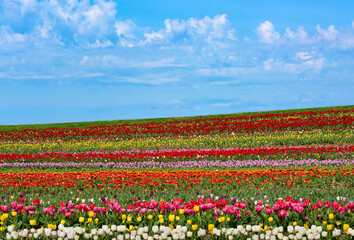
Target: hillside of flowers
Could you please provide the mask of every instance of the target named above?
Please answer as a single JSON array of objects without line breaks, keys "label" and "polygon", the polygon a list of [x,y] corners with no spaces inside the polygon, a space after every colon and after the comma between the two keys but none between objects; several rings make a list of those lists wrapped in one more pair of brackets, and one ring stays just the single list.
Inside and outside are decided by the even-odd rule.
[{"label": "hillside of flowers", "polygon": [[184,119],[171,121],[150,121],[113,125],[13,130],[0,131],[0,239],[156,239],[245,239],[249,240],[274,239],[354,239],[354,108],[340,109],[333,108],[328,110],[259,114],[213,118]]}]

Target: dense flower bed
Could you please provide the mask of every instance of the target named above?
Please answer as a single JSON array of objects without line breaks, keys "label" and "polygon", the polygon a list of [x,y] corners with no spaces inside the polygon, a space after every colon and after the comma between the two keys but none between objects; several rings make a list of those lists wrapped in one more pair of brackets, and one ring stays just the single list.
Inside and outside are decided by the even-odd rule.
[{"label": "dense flower bed", "polygon": [[131,124],[77,128],[63,128],[31,129],[0,132],[0,239],[205,239],[245,239],[249,240],[268,239],[351,239],[354,235],[353,197],[354,163],[354,109],[333,111],[312,111],[295,113],[250,115],[246,116]]},{"label": "dense flower bed", "polygon": [[45,153],[21,153],[17,154],[9,153],[0,153],[0,162],[8,162],[22,160],[28,162],[74,162],[99,161],[120,162],[143,161],[149,160],[152,161],[170,161],[171,159],[177,161],[184,161],[190,159],[210,158],[220,160],[229,160],[230,158],[245,159],[256,157],[264,159],[285,159],[290,158],[301,159],[309,157],[316,157],[324,159],[343,157],[346,158],[354,156],[354,145],[349,145],[335,146],[327,145],[325,146],[297,146],[275,147],[245,148],[231,148],[201,149],[183,149],[169,150],[125,151],[103,152],[94,152],[94,151],[83,153],[69,152],[65,153],[61,152]]},{"label": "dense flower bed", "polygon": [[248,237],[264,239],[266,237],[287,237],[291,239],[306,236],[310,239],[318,239],[325,237],[354,236],[354,231],[350,226],[353,222],[354,203],[342,197],[333,202],[325,201],[312,202],[308,199],[287,197],[270,203],[265,195],[262,200],[256,200],[252,198],[247,202],[233,198],[232,199],[215,197],[211,193],[207,199],[202,195],[196,200],[186,202],[182,199],[174,198],[170,202],[153,200],[147,201],[135,201],[125,206],[115,199],[100,198],[96,203],[94,199],[87,200],[78,198],[66,202],[62,201],[53,205],[49,202],[45,202],[39,199],[27,199],[21,198],[0,206],[2,226],[0,230],[5,234],[7,239],[13,239],[29,237],[37,238],[41,236],[73,239],[75,235],[90,238],[95,236],[100,237],[126,239],[133,235],[146,239],[157,234],[166,239],[170,237],[176,239],[212,237],[232,239],[236,237]]},{"label": "dense flower bed", "polygon": [[282,186],[298,188],[311,186],[319,188],[324,187],[331,187],[339,183],[343,186],[348,187],[353,186],[354,167],[343,167],[336,170],[327,170],[315,167],[307,169],[300,168],[278,169],[264,169],[244,170],[236,171],[232,170],[214,171],[195,170],[175,171],[129,171],[125,170],[117,171],[90,171],[68,172],[18,172],[0,173],[0,182],[2,191],[8,188],[23,188],[34,189],[42,187],[62,187],[67,188],[74,187],[110,189],[111,188],[125,188],[129,189],[135,187],[149,188],[153,189],[160,188],[160,190],[171,189],[181,189],[218,188],[222,186],[229,188],[243,188],[247,187],[257,189],[263,186],[266,187]]},{"label": "dense flower bed", "polygon": [[99,138],[121,138],[166,136],[191,135],[202,135],[210,133],[243,133],[285,131],[292,131],[296,130],[307,131],[315,129],[327,129],[338,130],[349,129],[353,127],[354,117],[353,113],[354,109],[349,110],[325,111],[317,111],[290,113],[254,115],[223,118],[215,118],[162,122],[149,122],[137,124],[107,125],[109,126],[94,126],[82,128],[51,128],[35,130],[35,129],[18,130],[7,132],[0,132],[0,141],[24,141],[28,140],[32,141],[36,140],[57,139],[69,140],[76,139]]}]

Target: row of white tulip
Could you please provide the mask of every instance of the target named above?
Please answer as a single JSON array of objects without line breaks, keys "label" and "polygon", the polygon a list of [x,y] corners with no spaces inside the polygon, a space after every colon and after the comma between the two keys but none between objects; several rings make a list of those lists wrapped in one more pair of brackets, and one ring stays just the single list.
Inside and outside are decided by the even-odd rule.
[{"label": "row of white tulip", "polygon": [[250,240],[261,240],[259,239],[274,240],[278,239],[285,240],[300,240],[325,239],[328,237],[337,238],[345,235],[349,238],[354,236],[354,230],[351,228],[344,232],[337,228],[332,231],[324,231],[322,227],[314,225],[308,228],[297,226],[289,226],[286,228],[280,227],[276,227],[270,230],[264,230],[258,225],[250,226],[252,225],[242,226],[240,225],[235,228],[225,228],[219,229],[209,225],[207,230],[201,228],[190,231],[187,226],[182,226],[178,225],[172,229],[167,226],[154,226],[150,229],[147,227],[132,227],[129,229],[124,225],[113,225],[109,226],[105,225],[98,229],[88,229],[80,227],[66,227],[60,223],[56,231],[51,228],[27,229],[16,231],[13,226],[7,226],[6,239],[36,239],[49,238],[63,240],[76,239],[74,240],[85,239],[101,239],[124,240],[124,239],[135,240],[148,239],[146,240],[163,239],[171,240],[180,239],[193,239],[197,238],[202,239],[207,235],[217,238],[222,238],[231,240],[240,238]]}]

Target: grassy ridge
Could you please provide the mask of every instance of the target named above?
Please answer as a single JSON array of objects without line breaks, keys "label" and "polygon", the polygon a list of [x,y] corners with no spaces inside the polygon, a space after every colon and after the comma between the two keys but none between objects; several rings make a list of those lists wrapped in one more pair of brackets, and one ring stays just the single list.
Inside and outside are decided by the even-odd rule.
[{"label": "grassy ridge", "polygon": [[119,120],[101,121],[79,122],[62,123],[42,124],[20,125],[0,125],[0,131],[8,131],[15,130],[32,129],[57,128],[77,127],[82,128],[80,127],[95,126],[107,125],[130,124],[146,122],[163,122],[172,121],[179,120],[177,121],[186,120],[190,120],[202,118],[211,118],[232,117],[252,115],[265,114],[270,114],[289,113],[293,112],[314,111],[338,110],[353,109],[354,105],[349,105],[345,106],[335,106],[329,107],[309,108],[299,109],[277,110],[271,111],[249,112],[229,114],[207,115],[196,116],[184,117],[177,117],[157,118],[137,119]]}]

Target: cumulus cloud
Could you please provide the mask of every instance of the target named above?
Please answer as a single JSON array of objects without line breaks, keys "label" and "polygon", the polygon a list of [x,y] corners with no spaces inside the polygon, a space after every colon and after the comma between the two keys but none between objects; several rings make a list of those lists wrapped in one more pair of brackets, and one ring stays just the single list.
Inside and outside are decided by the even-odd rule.
[{"label": "cumulus cloud", "polygon": [[318,25],[316,25],[316,29],[319,35],[320,40],[321,39],[328,40],[328,41],[335,40],[338,33],[338,31],[336,30],[334,25],[330,25],[327,30],[323,29]]},{"label": "cumulus cloud", "polygon": [[[259,41],[268,44],[274,44],[289,45],[287,44],[296,45],[310,45],[322,43],[327,42],[331,42],[331,47],[339,45],[335,42],[339,40],[344,33],[337,30],[334,25],[330,25],[327,29],[321,29],[320,25],[316,25],[316,32],[313,36],[309,36],[309,35],[305,30],[303,26],[298,27],[296,31],[291,30],[289,27],[285,29],[285,31],[283,35],[276,31],[274,26],[270,21],[265,21],[258,26],[256,30],[257,36],[258,34]],[[345,45],[351,45],[350,43]]]},{"label": "cumulus cloud", "polygon": [[54,15],[60,23],[63,28],[70,29],[73,33],[73,37],[78,40],[82,37],[88,38],[86,37],[94,36],[95,40],[101,38],[113,33],[113,25],[115,21],[116,9],[115,10],[116,4],[111,1],[98,0],[92,5],[90,5],[89,1],[83,1],[73,0],[63,3],[56,0],[51,0],[47,9],[50,13],[50,14]]},{"label": "cumulus cloud", "polygon": [[5,43],[10,44],[14,43],[25,42],[27,39],[26,35],[17,33],[14,33],[11,27],[7,25],[3,25],[1,26],[0,27],[0,43]]},{"label": "cumulus cloud", "polygon": [[210,43],[220,41],[233,41],[237,39],[234,35],[234,30],[231,26],[226,14],[216,15],[213,19],[207,16],[202,19],[190,18],[188,20],[170,19],[166,19],[164,23],[165,27],[157,31],[148,32],[144,34],[145,38],[146,38],[145,43],[168,43],[172,42],[189,43],[198,42],[200,43],[204,41]]},{"label": "cumulus cloud", "polygon": [[259,38],[259,41],[264,43],[271,44],[277,42],[280,38],[280,34],[276,31],[274,26],[273,25],[270,21],[265,21],[258,26],[256,31]]},{"label": "cumulus cloud", "polygon": [[290,28],[286,28],[286,30],[283,37],[283,42],[285,43],[289,43],[289,42],[293,43],[304,44],[309,44],[314,43],[313,39],[310,38],[308,33],[305,30],[303,26],[300,26],[295,33]]}]

